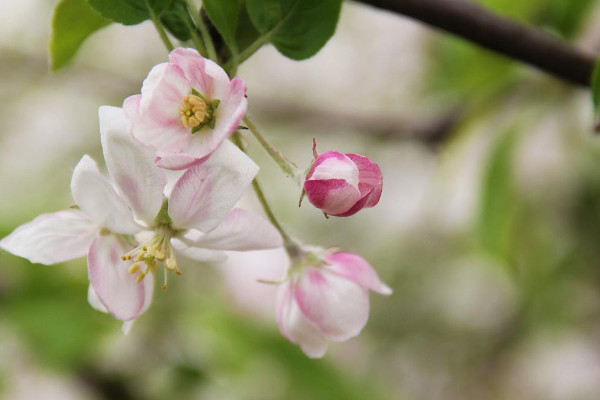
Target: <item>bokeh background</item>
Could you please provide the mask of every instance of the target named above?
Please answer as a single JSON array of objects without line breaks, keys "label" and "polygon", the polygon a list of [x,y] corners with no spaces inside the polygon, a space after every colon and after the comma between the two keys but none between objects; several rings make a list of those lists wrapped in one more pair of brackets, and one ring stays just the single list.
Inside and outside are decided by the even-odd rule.
[{"label": "bokeh background", "polygon": [[[84,259],[53,266],[41,266],[0,251],[0,399],[290,399],[355,399],[444,400],[475,399],[594,400],[600,397],[600,141],[592,132],[594,121],[589,93],[456,39],[435,32],[411,20],[349,2],[345,3],[336,35],[315,58],[295,63],[266,46],[238,70],[249,86],[249,114],[277,148],[302,168],[310,162],[312,137],[317,138],[319,149],[363,153],[380,163],[386,183],[380,205],[347,219],[325,218],[307,203],[298,209],[299,187],[284,176],[251,137],[246,138],[252,156],[262,167],[259,178],[285,227],[306,244],[339,246],[367,257],[395,292],[390,298],[373,295],[370,321],[360,337],[332,346],[324,360],[311,360],[278,333],[274,317],[274,287],[255,280],[280,278],[287,259],[281,251],[235,253],[221,265],[183,264],[184,278],[171,280],[168,292],[156,291],[153,306],[124,337],[116,320],[91,308],[86,302],[87,276]],[[109,26],[87,41],[71,66],[55,74],[48,73],[47,48],[52,2],[37,0],[3,2],[0,24],[0,238],[41,213],[60,210],[72,204],[69,188],[71,170],[85,152],[101,162],[97,110],[103,104],[119,106],[125,97],[138,92],[150,68],[167,56],[150,22],[133,27]],[[499,13],[535,26],[595,52],[600,50],[600,2],[593,0],[479,0]],[[250,192],[243,206],[259,210]]]}]

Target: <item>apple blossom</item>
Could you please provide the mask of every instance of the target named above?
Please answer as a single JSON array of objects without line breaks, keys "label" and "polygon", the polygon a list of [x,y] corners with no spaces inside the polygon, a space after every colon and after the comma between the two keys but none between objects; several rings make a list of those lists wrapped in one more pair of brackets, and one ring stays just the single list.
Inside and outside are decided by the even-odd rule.
[{"label": "apple blossom", "polygon": [[[168,270],[181,274],[176,259],[176,251],[192,259],[207,261],[224,259],[226,250],[237,251],[267,249],[281,247],[281,237],[274,227],[253,213],[233,207],[240,198],[258,171],[256,164],[231,143],[225,143],[207,162],[189,169],[177,179],[170,193],[166,196],[167,179],[165,171],[154,165],[154,152],[135,142],[126,132],[126,124],[123,110],[111,107],[101,107],[99,112],[102,147],[111,181],[105,178],[90,157],[84,156],[74,171],[71,187],[78,208],[40,216],[33,221],[18,228],[0,242],[0,248],[35,262],[52,264],[87,255],[90,284],[88,299],[93,308],[103,311],[108,311],[122,321],[132,321],[147,309],[151,301],[153,288],[153,274],[160,262],[164,265],[165,289]],[[130,328],[129,323],[124,326],[124,331]]]},{"label": "apple blossom", "polygon": [[140,142],[154,148],[157,156],[155,161],[160,167],[175,170],[188,168],[207,159],[237,128],[246,111],[247,105],[246,94],[246,86],[242,79],[237,77],[230,81],[225,71],[213,61],[203,58],[196,50],[188,48],[177,48],[170,53],[168,63],[161,63],[153,68],[144,82],[140,94],[128,97],[124,102],[123,106],[129,125],[130,133]]},{"label": "apple blossom", "polygon": [[337,152],[326,152],[319,155],[315,154],[315,159],[306,177],[304,184],[304,190],[309,201],[316,207],[322,210],[325,214],[342,217],[351,216],[363,208],[375,206],[379,201],[381,195],[383,180],[379,166],[366,157],[352,153],[344,154]]},{"label": "apple blossom", "polygon": [[367,322],[369,311],[369,290],[385,295],[392,294],[391,289],[381,282],[376,272],[366,260],[356,254],[345,252],[326,252],[320,255],[315,252],[308,252],[303,259],[291,267],[287,280],[279,287],[277,303],[277,320],[281,333],[292,342],[298,344],[309,357],[320,358],[325,354],[329,341],[344,341],[358,335]]},{"label": "apple blossom", "polygon": [[[42,215],[19,227],[8,236],[0,241],[0,248],[31,261],[48,265],[66,261],[88,255],[88,265],[97,265],[105,270],[111,281],[117,285],[105,289],[124,296],[121,302],[113,304],[110,296],[103,296],[102,303],[117,318],[124,321],[135,319],[148,308],[153,294],[153,279],[140,283],[127,273],[127,267],[119,263],[119,255],[128,251],[135,246],[129,236],[144,230],[136,222],[124,198],[117,193],[113,184],[100,173],[96,164],[89,156],[85,155],[74,169],[71,184],[72,192],[77,208]],[[93,272],[90,267],[90,280]]]}]

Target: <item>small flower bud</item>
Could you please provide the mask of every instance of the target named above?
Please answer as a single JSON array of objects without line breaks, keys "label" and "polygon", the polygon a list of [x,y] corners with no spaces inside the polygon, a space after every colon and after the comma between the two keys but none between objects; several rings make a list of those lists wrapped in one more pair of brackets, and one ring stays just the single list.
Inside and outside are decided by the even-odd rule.
[{"label": "small flower bud", "polygon": [[317,156],[306,177],[304,188],[308,200],[316,207],[320,209],[327,215],[344,217],[353,215],[363,208],[375,206],[379,201],[381,194],[383,181],[379,166],[366,157],[353,153],[344,154],[336,152],[326,152]]}]

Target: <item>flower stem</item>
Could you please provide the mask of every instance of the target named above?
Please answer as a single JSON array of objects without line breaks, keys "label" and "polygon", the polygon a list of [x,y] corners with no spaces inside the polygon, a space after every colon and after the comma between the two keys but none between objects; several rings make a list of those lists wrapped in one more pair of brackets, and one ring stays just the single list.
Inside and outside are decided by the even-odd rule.
[{"label": "flower stem", "polygon": [[193,0],[186,0],[187,7],[193,21],[196,26],[200,31],[203,40],[207,50],[209,58],[216,62],[218,62],[217,54],[215,48],[215,47],[207,27],[202,19],[198,10]]},{"label": "flower stem", "polygon": [[296,176],[296,168],[278,151],[272,146],[270,144],[259,131],[249,118],[246,115],[243,120],[247,127],[253,134],[258,141],[267,152],[285,173],[294,179]]},{"label": "flower stem", "polygon": [[236,64],[235,68],[249,58],[264,45],[270,41],[270,35],[266,34],[267,35],[262,35],[249,46],[238,55],[235,60],[233,60],[226,65],[226,69],[231,69],[235,66],[229,64]]},{"label": "flower stem", "polygon": [[185,18],[183,18],[183,20],[186,26],[190,33],[193,42],[196,48],[203,56],[207,54],[207,50],[197,32],[195,26],[191,25],[189,21]]},{"label": "flower stem", "polygon": [[144,0],[147,7],[152,21],[160,37],[168,51],[173,51],[174,47],[167,35],[167,34],[150,4],[148,0]]},{"label": "flower stem", "polygon": [[[259,202],[268,219],[280,234],[284,243],[284,248],[292,260],[295,260],[303,254],[303,251],[297,243],[292,239],[279,222],[272,210],[256,177],[252,182],[252,186]],[[240,135],[236,132],[232,137],[233,142],[243,151],[246,152],[245,147],[240,138]]]}]

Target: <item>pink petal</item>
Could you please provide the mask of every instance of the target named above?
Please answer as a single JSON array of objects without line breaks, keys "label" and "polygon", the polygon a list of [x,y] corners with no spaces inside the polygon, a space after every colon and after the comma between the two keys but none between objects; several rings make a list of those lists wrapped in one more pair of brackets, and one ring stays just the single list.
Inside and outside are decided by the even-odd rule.
[{"label": "pink petal", "polygon": [[104,107],[99,108],[101,138],[105,160],[110,174],[117,188],[137,217],[145,222],[148,226],[152,225],[155,218],[161,207],[163,200],[163,191],[167,181],[165,173],[154,164],[154,155],[152,151],[134,143],[126,131],[126,124],[122,108]]},{"label": "pink petal", "polygon": [[229,78],[224,70],[211,60],[203,58],[195,49],[189,48],[177,48],[169,54],[169,59],[170,63],[178,67],[189,82],[192,87],[209,97],[213,97],[213,93],[215,80],[227,84],[229,83]]},{"label": "pink petal", "polygon": [[191,93],[191,83],[185,76],[181,68],[168,63],[164,63],[154,66],[144,81],[141,91],[141,97],[140,110],[142,114],[155,116],[158,119],[168,119],[179,116],[179,107],[182,103],[184,98]]},{"label": "pink petal", "polygon": [[96,164],[89,156],[84,155],[75,168],[72,177],[71,184],[71,188],[74,200],[81,210],[90,217],[90,219],[100,227],[105,228],[115,233],[128,234],[132,234],[137,232],[141,229],[134,221],[131,213],[125,201],[120,197],[107,179],[100,173]]},{"label": "pink petal", "polygon": [[324,356],[328,346],[328,341],[325,335],[322,334],[317,327],[304,317],[294,299],[292,283],[289,282],[279,287],[277,302],[277,319],[280,330],[285,337],[292,342],[298,344],[307,356],[314,358],[320,358]]},{"label": "pink petal", "polygon": [[171,243],[177,252],[188,258],[196,261],[205,262],[219,262],[223,261],[228,257],[224,251],[218,250],[207,249],[195,246],[194,243],[189,241],[184,238],[178,238],[173,240],[172,238]]},{"label": "pink petal", "polygon": [[120,257],[131,249],[122,238],[110,234],[100,236],[93,242],[88,254],[88,271],[91,285],[97,296],[106,309],[118,319],[125,321],[134,319],[146,311],[150,304],[153,292],[154,278],[152,274],[148,274],[140,283],[136,283],[136,275],[127,273],[132,261],[123,261]]},{"label": "pink petal", "polygon": [[20,226],[8,236],[0,240],[0,248],[15,255],[25,258],[34,263],[39,263],[48,265],[62,262],[84,256],[97,234],[98,229],[84,213],[74,209],[41,215],[32,221]]},{"label": "pink petal", "polygon": [[356,254],[345,252],[339,252],[325,256],[325,260],[329,265],[325,266],[328,270],[340,276],[351,280],[365,289],[372,290],[384,295],[390,295],[393,291],[380,280],[376,272],[370,264],[364,259]]},{"label": "pink petal", "polygon": [[358,335],[367,322],[369,310],[369,304],[368,291],[354,282],[350,280],[324,270],[311,267],[307,269],[298,281],[295,289],[294,296],[299,308],[306,319],[315,324],[324,335],[331,340],[338,341],[343,341]]},{"label": "pink petal", "polygon": [[173,226],[179,229],[187,229],[192,228],[205,232],[212,230],[223,220],[231,209],[242,196],[258,171],[258,166],[245,154],[230,142],[225,142],[206,162],[188,169],[181,177],[174,186],[169,199],[169,214],[173,222]]},{"label": "pink petal", "polygon": [[239,208],[234,208],[227,216],[216,228],[206,234],[199,237],[194,243],[195,246],[209,249],[241,251],[272,249],[283,246],[283,244],[280,234],[272,225],[264,219],[253,213]]},{"label": "pink petal", "polygon": [[342,179],[354,187],[358,188],[359,178],[359,170],[353,161],[344,154],[336,152],[326,152],[321,154],[320,154],[313,164],[311,169],[307,175],[307,180],[317,180]]},{"label": "pink petal", "polygon": [[359,188],[363,196],[368,195],[368,200],[363,207],[374,207],[379,201],[381,196],[383,181],[382,173],[378,165],[370,160],[369,158],[356,154],[350,153],[346,155],[357,165],[359,172]]},{"label": "pink petal", "polygon": [[360,200],[361,195],[358,189],[350,184],[344,179],[329,179],[325,180],[305,180],[304,187],[308,200],[316,207],[320,209],[327,214],[334,215],[342,214],[352,208],[356,202]]}]

